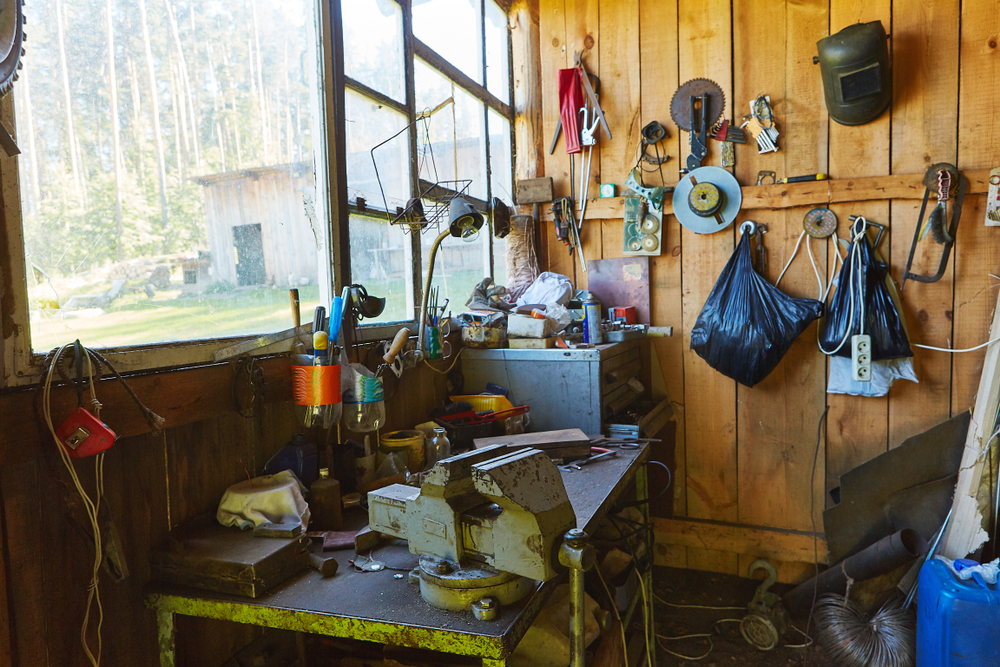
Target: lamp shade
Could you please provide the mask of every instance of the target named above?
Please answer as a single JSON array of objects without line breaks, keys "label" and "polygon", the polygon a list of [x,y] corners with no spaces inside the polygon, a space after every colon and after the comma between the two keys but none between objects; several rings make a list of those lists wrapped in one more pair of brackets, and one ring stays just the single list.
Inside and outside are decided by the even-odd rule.
[{"label": "lamp shade", "polygon": [[475,210],[468,201],[460,197],[456,197],[451,200],[449,209],[450,227],[450,232],[452,236],[463,238],[474,236],[483,225],[484,221],[482,214]]}]

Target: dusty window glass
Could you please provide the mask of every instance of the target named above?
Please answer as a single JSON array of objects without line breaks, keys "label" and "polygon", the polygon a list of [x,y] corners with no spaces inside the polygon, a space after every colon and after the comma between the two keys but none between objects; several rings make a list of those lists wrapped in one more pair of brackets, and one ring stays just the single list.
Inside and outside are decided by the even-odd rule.
[{"label": "dusty window glass", "polygon": [[[511,207],[514,205],[512,179],[511,131],[509,121],[490,109],[488,116],[488,122],[492,195]],[[497,284],[506,284],[506,239],[493,238],[494,279]]]},{"label": "dusty window glass", "polygon": [[350,245],[352,282],[363,284],[370,296],[386,298],[385,308],[381,316],[375,319],[366,319],[361,324],[413,320],[413,305],[412,256],[410,240],[403,227],[389,224],[384,216],[372,216],[350,215]]},{"label": "dusty window glass", "polygon": [[125,0],[37,0],[24,7],[32,38],[15,95],[18,140],[23,152],[18,161],[25,240],[32,348],[41,351],[77,338],[95,347],[154,343],[282,330],[291,326],[287,289],[298,287],[304,313],[320,302],[320,255],[326,253],[325,224],[317,219],[316,202],[326,200],[325,183],[315,183],[313,150],[319,145],[316,4],[307,0],[216,0],[212,2]]},{"label": "dusty window glass", "polygon": [[410,176],[409,137],[406,117],[401,114],[348,89],[345,93],[346,109],[346,147],[349,197],[352,202],[359,196],[363,197],[369,205],[383,209],[383,191],[390,210],[395,210],[396,206],[404,206],[410,195]]},{"label": "dusty window glass", "polygon": [[508,103],[510,94],[509,83],[510,70],[508,52],[508,22],[506,14],[493,0],[486,0],[485,28],[486,38],[486,86],[489,91],[503,102]]},{"label": "dusty window glass", "polygon": [[444,102],[451,101],[431,116],[426,125],[422,120],[417,127],[419,177],[427,182],[469,180],[467,193],[484,201],[487,195],[484,105],[422,61],[416,59],[414,68],[417,110],[436,109]]},{"label": "dusty window glass", "polygon": [[344,39],[344,63],[346,75],[400,102],[405,102],[405,93],[403,59],[402,10],[394,0],[352,0],[341,3]]},{"label": "dusty window glass", "polygon": [[482,29],[480,7],[480,0],[414,0],[412,3],[413,35],[479,84],[483,84],[482,67],[483,50],[482,45]]}]

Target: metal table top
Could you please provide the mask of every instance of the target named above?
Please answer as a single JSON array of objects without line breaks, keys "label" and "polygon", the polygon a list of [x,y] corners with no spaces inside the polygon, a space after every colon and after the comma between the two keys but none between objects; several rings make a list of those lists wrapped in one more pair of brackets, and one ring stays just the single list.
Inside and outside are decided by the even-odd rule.
[{"label": "metal table top", "polygon": [[[397,542],[375,548],[374,557],[387,563],[387,569],[376,572],[358,572],[349,561],[357,557],[352,549],[332,553],[339,562],[338,574],[325,580],[313,569],[302,572],[261,597],[253,599],[185,588],[151,585],[145,603],[157,611],[212,618],[285,629],[443,651],[498,660],[511,653],[561,578],[539,585],[535,592],[517,603],[500,608],[499,618],[490,622],[477,621],[470,612],[451,612],[432,607],[420,597],[419,587],[408,582],[407,572],[417,565],[417,556],[410,554],[405,542]],[[649,457],[646,445],[637,450],[623,450],[615,457],[561,473],[580,528],[591,532],[632,480],[641,464]]]}]

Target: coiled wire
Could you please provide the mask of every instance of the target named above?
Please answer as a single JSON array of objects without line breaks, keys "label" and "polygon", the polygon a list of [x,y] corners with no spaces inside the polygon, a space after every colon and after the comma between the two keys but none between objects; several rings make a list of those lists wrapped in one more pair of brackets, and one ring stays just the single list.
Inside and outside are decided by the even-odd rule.
[{"label": "coiled wire", "polygon": [[899,600],[892,600],[884,605],[870,618],[859,606],[838,594],[823,594],[814,606],[813,617],[816,621],[818,641],[833,664],[844,667],[913,667],[916,641],[915,618],[912,610],[900,608]]}]

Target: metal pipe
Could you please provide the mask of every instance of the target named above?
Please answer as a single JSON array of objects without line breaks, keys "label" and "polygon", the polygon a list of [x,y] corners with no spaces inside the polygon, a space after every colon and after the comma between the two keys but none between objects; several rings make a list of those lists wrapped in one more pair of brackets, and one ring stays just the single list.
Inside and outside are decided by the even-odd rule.
[{"label": "metal pipe", "polygon": [[451,234],[450,229],[447,229],[435,239],[430,252],[425,281],[422,294],[422,302],[420,315],[417,323],[418,329],[418,334],[417,357],[418,361],[424,357],[424,349],[426,333],[425,321],[430,289],[430,285],[437,251],[442,241]]},{"label": "metal pipe", "polygon": [[806,613],[813,599],[814,590],[816,595],[832,592],[842,593],[849,578],[855,581],[862,581],[886,573],[927,552],[927,542],[913,529],[904,529],[894,534],[886,537],[844,560],[786,593],[783,599],[790,613],[794,616]]},{"label": "metal pipe", "polygon": [[596,556],[595,550],[589,543],[587,533],[579,529],[571,529],[565,534],[563,543],[559,552],[559,562],[564,566],[570,568],[570,667],[585,667],[585,572],[593,566]]}]

